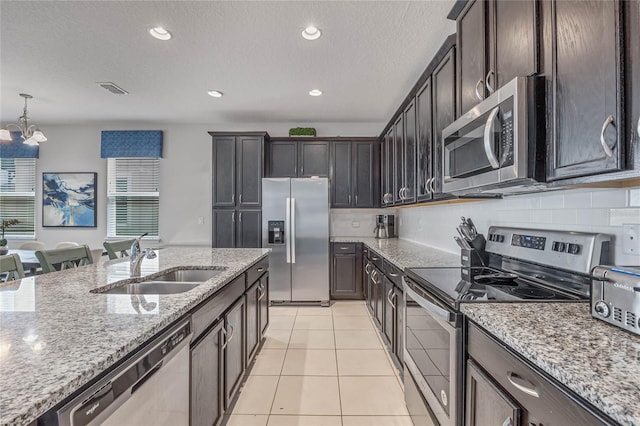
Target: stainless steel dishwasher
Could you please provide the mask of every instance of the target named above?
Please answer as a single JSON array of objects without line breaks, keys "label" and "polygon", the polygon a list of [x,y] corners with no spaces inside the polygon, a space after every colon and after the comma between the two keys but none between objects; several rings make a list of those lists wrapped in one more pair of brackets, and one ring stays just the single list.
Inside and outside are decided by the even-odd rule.
[{"label": "stainless steel dishwasher", "polygon": [[105,376],[58,411],[58,418],[60,426],[93,425],[185,425],[189,425],[189,365],[190,359],[189,344],[192,334],[190,321],[185,321],[167,331],[149,343],[134,356]]}]

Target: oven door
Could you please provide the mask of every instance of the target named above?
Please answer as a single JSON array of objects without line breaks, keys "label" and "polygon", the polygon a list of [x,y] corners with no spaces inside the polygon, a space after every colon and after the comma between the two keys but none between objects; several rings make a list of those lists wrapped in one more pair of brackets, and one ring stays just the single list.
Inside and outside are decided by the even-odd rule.
[{"label": "oven door", "polygon": [[451,310],[409,279],[404,278],[403,282],[405,293],[405,346],[404,359],[406,367],[414,378],[417,386],[439,424],[457,426],[462,419],[462,401],[459,395],[462,369],[462,315]]}]

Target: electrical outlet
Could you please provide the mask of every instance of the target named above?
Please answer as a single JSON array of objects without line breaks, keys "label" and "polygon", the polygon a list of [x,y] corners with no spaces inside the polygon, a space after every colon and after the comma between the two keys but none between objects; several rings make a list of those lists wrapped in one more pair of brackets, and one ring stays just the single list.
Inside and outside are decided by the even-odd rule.
[{"label": "electrical outlet", "polygon": [[204,223],[204,217],[200,216],[199,218],[198,216],[198,225],[203,225]]},{"label": "electrical outlet", "polygon": [[640,224],[622,224],[622,250],[624,254],[632,255],[636,255],[640,256]]},{"label": "electrical outlet", "polygon": [[359,228],[360,226],[360,222],[355,220],[353,220],[351,224],[352,226],[352,228]]}]

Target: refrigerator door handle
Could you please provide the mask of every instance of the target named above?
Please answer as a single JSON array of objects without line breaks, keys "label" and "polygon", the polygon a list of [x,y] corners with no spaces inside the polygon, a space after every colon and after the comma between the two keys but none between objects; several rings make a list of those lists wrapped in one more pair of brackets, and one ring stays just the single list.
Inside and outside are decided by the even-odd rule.
[{"label": "refrigerator door handle", "polygon": [[290,249],[291,243],[291,234],[290,230],[291,218],[291,198],[286,197],[285,221],[284,231],[285,241],[286,262],[287,264],[291,263],[291,253]]},{"label": "refrigerator door handle", "polygon": [[290,212],[291,222],[290,240],[291,242],[290,248],[291,254],[291,263],[296,264],[296,236],[295,232],[296,228],[295,215],[296,210],[295,209],[295,198],[291,198]]}]

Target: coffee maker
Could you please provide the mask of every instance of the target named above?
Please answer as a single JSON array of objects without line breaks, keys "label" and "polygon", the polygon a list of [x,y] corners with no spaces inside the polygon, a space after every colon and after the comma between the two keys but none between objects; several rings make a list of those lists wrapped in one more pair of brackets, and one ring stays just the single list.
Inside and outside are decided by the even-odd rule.
[{"label": "coffee maker", "polygon": [[392,238],[396,236],[395,231],[395,215],[376,215],[376,227],[374,231],[375,238],[381,239]]}]

